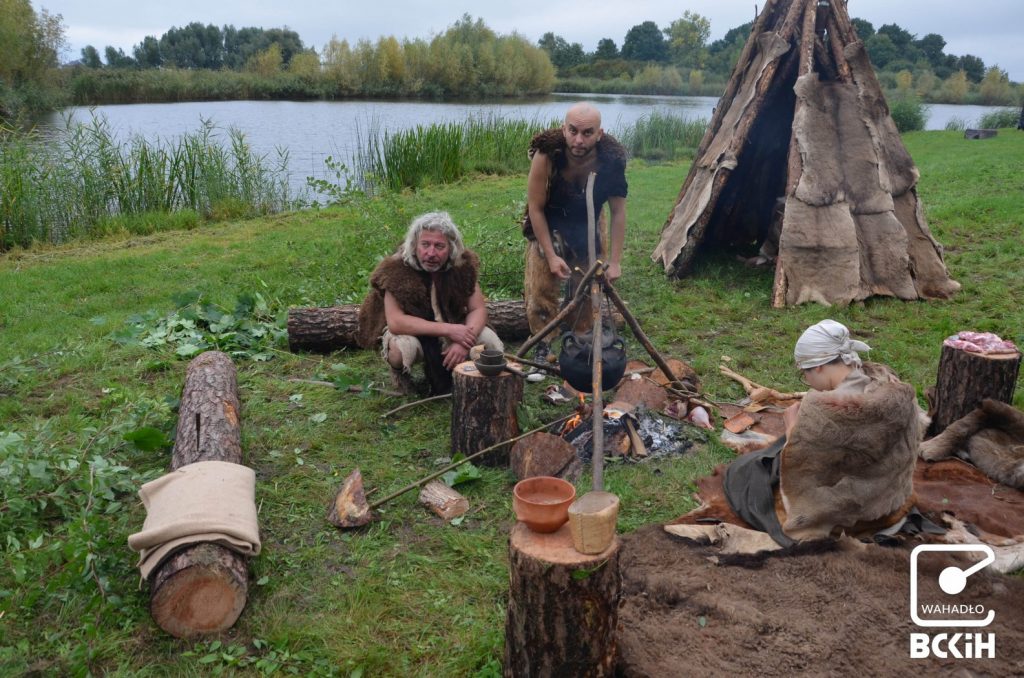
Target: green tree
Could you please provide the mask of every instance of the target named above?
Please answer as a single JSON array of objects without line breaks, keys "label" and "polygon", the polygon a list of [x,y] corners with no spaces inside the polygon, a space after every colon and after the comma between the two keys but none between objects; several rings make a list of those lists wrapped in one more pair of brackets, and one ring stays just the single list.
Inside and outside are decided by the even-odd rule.
[{"label": "green tree", "polygon": [[700,69],[704,67],[707,56],[706,44],[710,34],[711,28],[710,21],[705,17],[697,13],[686,10],[680,19],[675,20],[664,30],[667,40],[667,45],[670,58],[676,65],[688,68]]},{"label": "green tree", "polygon": [[569,43],[562,37],[547,31],[538,42],[538,47],[546,51],[553,65],[561,72],[586,61],[586,56],[580,43]]},{"label": "green tree", "polygon": [[264,77],[270,77],[277,74],[282,71],[283,60],[280,46],[276,43],[272,43],[267,49],[251,57],[248,61],[245,68],[247,71],[255,73]]},{"label": "green tree", "polygon": [[877,33],[864,41],[866,49],[872,63],[876,69],[884,69],[886,66],[895,61],[900,57],[900,50],[895,46],[888,34]]},{"label": "green tree", "polygon": [[607,38],[602,38],[598,43],[595,51],[593,55],[593,60],[612,60],[620,58],[619,50],[614,40]]},{"label": "green tree", "polygon": [[957,67],[965,72],[969,81],[976,83],[980,83],[986,72],[986,68],[983,60],[979,57],[968,54],[961,56],[958,60]]},{"label": "green tree", "polygon": [[656,61],[663,62],[668,60],[668,48],[662,32],[653,21],[646,21],[630,28],[625,37],[621,53],[623,58],[638,61]]},{"label": "green tree", "polygon": [[93,45],[86,45],[81,51],[81,61],[84,66],[88,68],[95,69],[102,68],[103,64],[98,50]]},{"label": "green tree", "polygon": [[997,66],[992,66],[986,71],[985,75],[980,84],[979,91],[981,102],[986,105],[1005,104],[1012,103],[1011,90],[1008,74]]},{"label": "green tree", "polygon": [[865,41],[876,33],[873,25],[871,22],[858,18],[852,18],[851,21],[858,37],[861,41]]},{"label": "green tree", "polygon": [[28,0],[0,0],[0,118],[16,117],[24,113],[45,110],[57,105],[61,92],[56,72],[60,56],[66,46],[62,17],[43,10],[36,14]]},{"label": "green tree", "polygon": [[114,47],[108,45],[105,49],[105,59],[108,67],[116,69],[124,69],[133,68],[137,65],[134,59],[124,53],[123,49]]},{"label": "green tree", "polygon": [[920,50],[933,68],[940,67],[944,62],[945,57],[944,50],[946,43],[945,39],[940,35],[933,33],[929,33],[919,40],[914,42],[915,46]]},{"label": "green tree", "polygon": [[143,41],[133,48],[133,53],[135,60],[140,68],[159,68],[163,62],[160,50],[160,44],[158,39],[153,36],[146,36]]},{"label": "green tree", "polygon": [[951,75],[944,83],[944,92],[946,97],[954,103],[960,103],[964,101],[969,90],[969,82],[965,70],[958,70]]},{"label": "green tree", "polygon": [[309,50],[298,54],[294,55],[288,65],[288,72],[308,82],[313,82],[321,75],[321,65],[320,58],[314,50]]}]

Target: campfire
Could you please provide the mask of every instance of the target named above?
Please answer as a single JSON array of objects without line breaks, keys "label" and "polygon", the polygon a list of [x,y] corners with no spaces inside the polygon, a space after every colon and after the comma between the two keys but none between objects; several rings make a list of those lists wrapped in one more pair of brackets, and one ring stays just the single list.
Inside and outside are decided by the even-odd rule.
[{"label": "campfire", "polygon": [[[680,423],[666,421],[643,408],[629,412],[610,405],[603,410],[603,428],[605,456],[631,462],[684,454],[691,448],[694,442],[693,437],[705,435],[692,427],[686,427]],[[563,425],[560,436],[573,446],[579,459],[589,463],[593,452],[593,427],[591,423],[589,408],[581,404],[577,409],[577,413]]]}]

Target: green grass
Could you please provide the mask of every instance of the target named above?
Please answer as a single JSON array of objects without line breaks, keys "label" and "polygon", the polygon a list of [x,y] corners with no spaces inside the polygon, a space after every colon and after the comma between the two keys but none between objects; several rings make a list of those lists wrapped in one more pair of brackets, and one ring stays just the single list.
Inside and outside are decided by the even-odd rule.
[{"label": "green grass", "polygon": [[[354,302],[365,293],[367,272],[396,245],[412,217],[427,210],[448,209],[484,260],[484,290],[492,297],[518,295],[522,242],[516,222],[522,211],[526,177],[516,176],[473,176],[448,185],[354,200],[342,207],[211,224],[192,231],[169,231],[122,224],[103,239],[14,251],[0,257],[0,535],[0,674],[208,675],[214,672],[361,675],[496,675],[502,661],[512,474],[484,468],[481,479],[461,488],[473,507],[461,525],[447,525],[419,507],[412,492],[387,504],[379,518],[361,532],[338,532],[325,521],[326,507],[343,476],[359,465],[369,488],[385,494],[428,474],[449,454],[449,405],[430,402],[384,420],[381,415],[401,402],[376,392],[357,395],[294,379],[355,381],[380,387],[388,371],[373,351],[342,351],[329,356],[291,355],[279,345],[271,361],[238,360],[245,461],[256,470],[263,553],[253,561],[249,602],[237,625],[218,639],[179,642],[153,626],[126,540],[145,518],[134,494],[138,484],[163,472],[170,460],[167,449],[139,449],[124,437],[147,426],[170,436],[187,364],[168,343],[148,347],[113,340],[138,314],[175,315],[183,305],[181,294],[196,289],[210,308],[233,309],[241,295],[259,293],[273,315],[289,307]],[[738,400],[743,390],[716,372],[725,355],[737,371],[758,382],[787,390],[800,387],[791,360],[793,342],[804,327],[827,316],[843,322],[874,348],[870,357],[888,363],[921,391],[934,382],[941,340],[957,329],[990,330],[1024,344],[1024,279],[1020,277],[1024,135],[1008,133],[977,143],[954,131],[912,133],[904,138],[921,171],[920,193],[933,234],[945,245],[947,265],[964,290],[948,303],[873,299],[845,308],[770,308],[771,273],[744,268],[727,253],[709,253],[683,281],[668,280],[648,259],[688,169],[684,163],[630,164],[629,224],[621,292],[660,351],[692,363],[713,400]],[[712,440],[680,459],[605,467],[606,486],[622,496],[620,531],[670,519],[692,508],[692,482],[730,454]],[[529,386],[519,419],[523,429],[560,417],[564,410],[541,402],[539,386]],[[632,340],[629,355],[643,357]]]}]

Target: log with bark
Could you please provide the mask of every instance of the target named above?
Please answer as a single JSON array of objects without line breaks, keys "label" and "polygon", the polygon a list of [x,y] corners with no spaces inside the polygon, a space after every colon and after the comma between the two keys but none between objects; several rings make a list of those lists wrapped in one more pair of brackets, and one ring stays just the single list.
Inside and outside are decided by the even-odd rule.
[{"label": "log with bark", "polygon": [[[290,351],[294,352],[305,351],[320,353],[327,353],[346,347],[357,347],[359,304],[351,304],[333,307],[291,308],[288,313],[287,328]],[[526,318],[524,300],[498,300],[486,302],[488,324],[503,341],[516,341],[529,337],[529,329]]]},{"label": "log with bark", "polygon": [[[505,370],[497,376],[485,376],[479,372],[473,362],[467,361],[455,367],[452,372],[453,382],[451,420],[451,449],[453,454],[461,453],[467,456],[502,441],[516,437],[520,432],[516,410],[523,397],[523,378]],[[509,450],[512,445],[504,445],[481,457],[481,464],[491,466],[507,466],[509,462]]]},{"label": "log with bark", "polygon": [[953,422],[975,410],[987,398],[1011,404],[1021,362],[1020,352],[987,354],[969,352],[943,343],[937,374],[936,385],[930,395],[930,415],[932,419],[928,432],[929,437],[937,435]]},{"label": "log with bark", "polygon": [[469,502],[467,498],[441,481],[434,480],[424,485],[421,489],[418,499],[421,504],[446,521],[465,515],[469,509]]},{"label": "log with bark", "polygon": [[617,536],[603,553],[585,556],[575,550],[569,524],[565,524],[557,532],[546,534],[533,532],[519,521],[512,529],[509,545],[510,561],[510,588],[505,633],[504,676],[608,676],[613,674],[617,644],[615,631],[620,593],[619,557],[620,543]]},{"label": "log with bark", "polygon": [[[160,627],[175,637],[184,638],[221,632],[234,624],[246,604],[248,580],[247,565],[243,556],[223,546],[212,543],[199,543],[182,549],[163,562],[151,575],[151,614]],[[240,412],[235,366],[226,354],[210,350],[193,359],[187,369],[170,469],[174,471],[183,466],[202,461],[219,461],[242,464]]]}]

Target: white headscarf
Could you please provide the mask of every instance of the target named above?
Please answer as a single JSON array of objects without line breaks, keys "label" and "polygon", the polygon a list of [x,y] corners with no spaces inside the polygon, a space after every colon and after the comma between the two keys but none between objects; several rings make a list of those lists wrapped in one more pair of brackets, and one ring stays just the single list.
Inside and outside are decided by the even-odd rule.
[{"label": "white headscarf", "polygon": [[808,369],[829,363],[840,357],[844,364],[859,367],[862,363],[858,353],[871,350],[867,344],[850,338],[849,330],[842,324],[827,318],[805,330],[798,340],[794,350],[794,357],[798,367],[802,369]]}]

